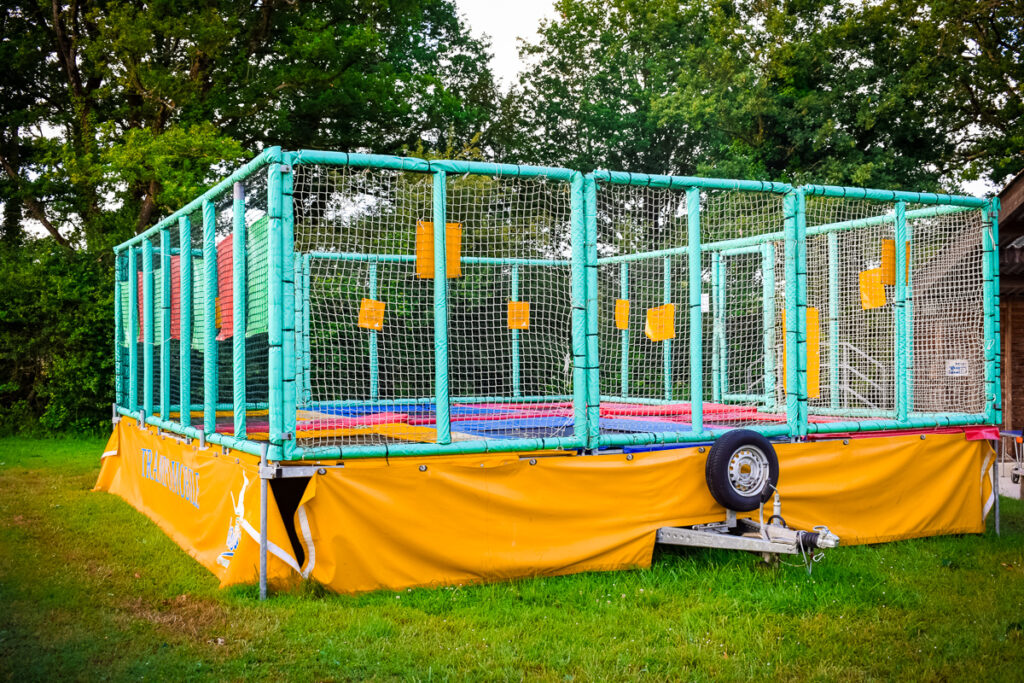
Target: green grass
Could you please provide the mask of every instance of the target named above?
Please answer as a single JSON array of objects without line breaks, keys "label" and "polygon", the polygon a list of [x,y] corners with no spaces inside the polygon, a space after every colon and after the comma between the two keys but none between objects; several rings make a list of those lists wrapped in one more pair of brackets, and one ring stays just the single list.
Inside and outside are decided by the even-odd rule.
[{"label": "green grass", "polygon": [[661,551],[650,570],[543,578],[484,586],[378,593],[355,597],[329,595],[313,586],[260,603],[252,586],[219,591],[215,578],[176,547],[155,525],[115,496],[92,492],[103,441],[0,439],[0,676],[9,679],[97,678],[478,679],[590,680],[595,679],[807,679],[1020,680],[1024,664],[1024,505],[1004,498],[1003,535],[936,538],[832,551],[809,578],[802,566],[763,567],[747,554],[697,550]]}]

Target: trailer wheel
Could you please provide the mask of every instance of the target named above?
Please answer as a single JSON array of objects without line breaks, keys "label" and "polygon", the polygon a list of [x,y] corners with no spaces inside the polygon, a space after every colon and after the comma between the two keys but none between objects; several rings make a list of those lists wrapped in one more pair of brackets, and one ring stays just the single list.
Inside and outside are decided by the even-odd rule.
[{"label": "trailer wheel", "polygon": [[713,444],[706,462],[706,479],[709,490],[717,502],[725,508],[741,512],[755,510],[772,496],[779,477],[779,463],[772,444],[763,436],[754,431],[738,429],[730,431],[717,439]]}]

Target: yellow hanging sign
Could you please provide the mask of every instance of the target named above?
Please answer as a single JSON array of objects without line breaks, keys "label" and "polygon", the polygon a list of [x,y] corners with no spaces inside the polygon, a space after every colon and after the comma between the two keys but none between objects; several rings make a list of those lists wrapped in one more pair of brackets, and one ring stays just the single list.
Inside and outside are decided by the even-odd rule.
[{"label": "yellow hanging sign", "polygon": [[859,286],[862,309],[868,310],[884,306],[887,302],[883,281],[883,273],[882,268],[876,268],[859,272]]},{"label": "yellow hanging sign", "polygon": [[629,300],[623,299],[617,299],[615,307],[615,320],[616,328],[620,330],[624,330],[628,329],[628,325],[630,308],[630,304]]},{"label": "yellow hanging sign", "polygon": [[[820,366],[821,362],[820,345],[820,317],[818,309],[814,307],[806,307],[807,349],[807,384],[808,398],[820,398]],[[788,355],[786,350],[788,337],[786,333],[786,314],[784,309],[782,313],[783,337],[783,363],[782,367],[783,387],[788,390],[787,383],[787,365]]]},{"label": "yellow hanging sign", "polygon": [[362,300],[357,323],[359,327],[378,331],[382,331],[385,306],[385,302],[364,298]]},{"label": "yellow hanging sign", "polygon": [[651,341],[657,342],[675,338],[674,319],[674,304],[666,304],[659,307],[648,309],[646,321],[645,333]]},{"label": "yellow hanging sign", "polygon": [[530,318],[530,306],[529,302],[515,301],[509,301],[508,306],[507,324],[509,328],[515,330],[528,330]]},{"label": "yellow hanging sign", "polygon": [[[416,231],[416,276],[421,279],[434,279],[434,239],[433,222],[418,221]],[[461,246],[462,228],[460,223],[446,223],[446,271],[448,279],[461,277]]]}]

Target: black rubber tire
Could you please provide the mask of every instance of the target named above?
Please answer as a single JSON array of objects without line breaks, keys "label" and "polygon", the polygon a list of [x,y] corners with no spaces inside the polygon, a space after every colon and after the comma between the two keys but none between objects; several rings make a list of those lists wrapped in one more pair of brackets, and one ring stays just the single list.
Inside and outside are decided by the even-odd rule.
[{"label": "black rubber tire", "polygon": [[[771,443],[759,433],[749,430],[738,429],[727,432],[713,443],[706,462],[706,480],[708,488],[715,500],[725,508],[739,512],[744,512],[757,509],[761,503],[768,501],[773,494],[779,478],[779,465],[777,456]],[[729,461],[735,452],[745,446],[754,446],[765,455],[768,461],[768,479],[760,490],[744,495],[734,489],[729,482]]]}]

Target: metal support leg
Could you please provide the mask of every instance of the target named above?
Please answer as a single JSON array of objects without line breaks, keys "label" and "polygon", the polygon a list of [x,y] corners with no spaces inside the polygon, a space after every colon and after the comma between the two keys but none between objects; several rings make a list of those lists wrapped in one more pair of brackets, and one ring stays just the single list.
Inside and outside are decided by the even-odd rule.
[{"label": "metal support leg", "polygon": [[263,476],[263,472],[267,466],[267,459],[268,445],[264,442],[261,446],[260,512],[260,570],[259,581],[260,601],[265,600],[267,596],[267,574],[268,552],[267,521],[268,513],[268,479]]},{"label": "metal support leg", "polygon": [[999,488],[1001,451],[1002,449],[1002,438],[993,441],[995,453],[993,484],[994,505],[995,525],[995,532],[997,537],[1001,535],[1000,520],[1000,499]]}]

